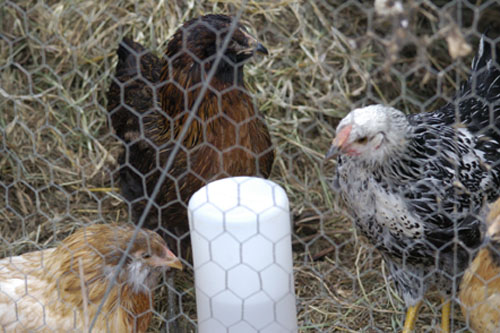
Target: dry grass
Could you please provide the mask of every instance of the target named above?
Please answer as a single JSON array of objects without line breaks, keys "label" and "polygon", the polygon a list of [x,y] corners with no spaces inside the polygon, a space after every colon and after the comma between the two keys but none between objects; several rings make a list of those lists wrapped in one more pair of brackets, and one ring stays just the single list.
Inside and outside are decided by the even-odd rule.
[{"label": "dry grass", "polygon": [[[290,197],[296,228],[294,239],[295,275],[301,331],[389,332],[401,328],[404,308],[394,291],[377,253],[356,236],[351,224],[338,213],[324,173],[331,176],[333,165],[322,166],[322,157],[326,151],[339,118],[352,108],[376,102],[388,103],[407,112],[423,111],[436,108],[453,95],[458,83],[466,77],[472,56],[451,60],[446,39],[456,25],[475,49],[480,32],[491,23],[498,30],[499,7],[491,5],[475,13],[465,5],[461,9],[445,1],[416,1],[407,9],[408,29],[399,29],[397,17],[379,17],[371,6],[332,0],[300,1],[166,1],[39,1],[19,0],[0,3],[0,257],[51,246],[83,224],[99,222],[129,222],[128,212],[117,191],[102,191],[117,187],[116,160],[120,147],[108,128],[105,94],[116,59],[114,52],[121,37],[128,34],[160,55],[173,31],[186,19],[211,12],[232,13],[243,10],[242,18],[272,53],[268,58],[258,58],[247,67],[247,81],[255,93],[257,103],[265,114],[278,152],[272,179],[284,187]],[[175,286],[182,309],[180,317],[174,319],[182,331],[195,331],[196,312],[190,271],[176,277]],[[418,331],[430,331],[438,321],[436,308],[424,307],[418,323]],[[156,305],[159,313],[166,317],[165,284]],[[158,319],[150,330],[156,331],[161,323]],[[332,251],[323,256],[320,252],[328,248]],[[456,328],[463,326],[458,319]]]}]

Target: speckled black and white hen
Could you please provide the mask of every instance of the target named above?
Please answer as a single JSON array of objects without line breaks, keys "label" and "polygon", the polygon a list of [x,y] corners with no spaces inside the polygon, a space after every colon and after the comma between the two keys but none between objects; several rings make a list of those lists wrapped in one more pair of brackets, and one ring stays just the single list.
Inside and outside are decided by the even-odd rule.
[{"label": "speckled black and white hen", "polygon": [[[351,111],[338,125],[336,136],[326,158],[337,156],[337,170],[332,187],[338,192],[356,226],[382,254],[399,291],[409,309],[405,323],[405,330],[409,332],[413,327],[420,302],[430,286],[437,286],[447,296],[454,293],[459,280],[474,254],[483,242],[484,227],[483,220],[489,203],[500,195],[500,70],[491,55],[491,47],[482,37],[476,57],[473,61],[471,75],[452,102],[434,112],[407,115],[389,106],[373,105]],[[443,311],[442,331],[449,330],[448,318],[449,302],[446,301]]]}]

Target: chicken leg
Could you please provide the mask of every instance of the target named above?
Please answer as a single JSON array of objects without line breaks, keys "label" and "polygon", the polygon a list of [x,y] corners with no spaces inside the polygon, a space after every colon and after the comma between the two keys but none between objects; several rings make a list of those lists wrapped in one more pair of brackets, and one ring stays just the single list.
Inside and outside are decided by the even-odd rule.
[{"label": "chicken leg", "polygon": [[420,307],[423,301],[419,301],[416,305],[412,306],[409,307],[407,311],[403,330],[402,333],[409,333],[413,332]]}]

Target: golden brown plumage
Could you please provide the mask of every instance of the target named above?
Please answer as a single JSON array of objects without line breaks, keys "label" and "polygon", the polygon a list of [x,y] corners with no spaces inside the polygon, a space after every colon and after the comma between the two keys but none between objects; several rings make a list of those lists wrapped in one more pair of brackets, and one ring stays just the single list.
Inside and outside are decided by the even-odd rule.
[{"label": "golden brown plumage", "polygon": [[463,314],[467,321],[470,328],[477,332],[500,332],[500,198],[492,206],[487,218],[489,238],[485,247],[480,250],[465,273],[460,285],[459,297]]},{"label": "golden brown plumage", "polygon": [[[135,229],[131,226],[110,224],[101,224],[82,228],[62,241],[58,247],[24,254],[20,256],[0,259],[0,328],[7,332],[24,332],[28,331],[47,332],[87,331],[103,298],[117,266],[131,240]],[[104,304],[93,328],[92,332],[145,332],[149,324],[152,314],[153,290],[156,286],[160,273],[170,267],[182,269],[180,262],[168,249],[163,239],[152,231],[140,230]]]},{"label": "golden brown plumage", "polygon": [[[115,76],[108,92],[108,107],[112,125],[118,136],[125,144],[125,151],[120,157],[120,178],[122,193],[132,204],[135,220],[139,218],[158,180],[195,104],[203,84],[214,63],[217,50],[227,34],[232,21],[230,17],[222,15],[208,15],[187,22],[176,32],[168,44],[165,56],[161,60],[145,50],[142,46],[127,39],[123,40],[118,50],[119,60]],[[161,226],[180,235],[188,230],[186,218],[186,205],[192,194],[208,182],[225,177],[246,175],[268,177],[273,163],[274,154],[268,130],[245,87],[243,75],[243,64],[256,52],[268,53],[266,49],[247,33],[243,26],[238,24],[210,83],[209,88],[202,97],[194,120],[189,126],[181,148],[168,172],[167,180],[163,183],[145,225],[154,230]]]}]

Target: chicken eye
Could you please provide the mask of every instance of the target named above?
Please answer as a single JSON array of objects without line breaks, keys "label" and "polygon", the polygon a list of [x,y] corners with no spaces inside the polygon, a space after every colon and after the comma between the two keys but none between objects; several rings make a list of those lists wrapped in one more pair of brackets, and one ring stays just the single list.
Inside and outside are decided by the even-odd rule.
[{"label": "chicken eye", "polygon": [[362,137],[356,140],[356,143],[361,144],[366,144],[368,140],[368,137],[364,136],[366,137]]},{"label": "chicken eye", "polygon": [[148,259],[152,257],[151,256],[149,253],[145,252],[142,254],[142,258],[144,259]]}]

